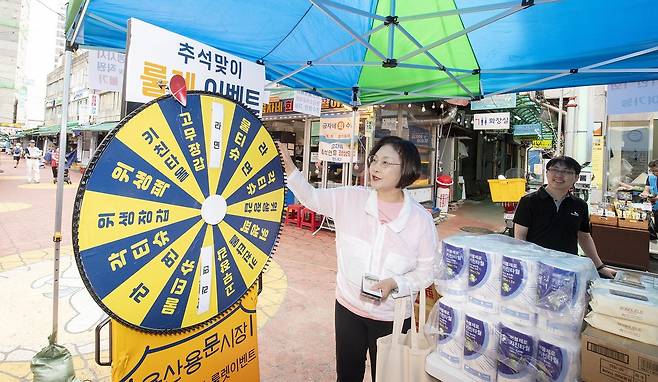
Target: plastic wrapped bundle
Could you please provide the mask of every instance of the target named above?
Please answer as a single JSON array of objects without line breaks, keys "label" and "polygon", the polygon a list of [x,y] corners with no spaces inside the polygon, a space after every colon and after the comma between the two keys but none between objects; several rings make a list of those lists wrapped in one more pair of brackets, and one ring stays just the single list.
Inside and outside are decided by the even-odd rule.
[{"label": "plastic wrapped bundle", "polygon": [[568,341],[563,338],[555,337],[540,331],[535,361],[536,377],[536,381],[547,382],[576,382],[580,380],[580,354],[581,344],[577,336]]},{"label": "plastic wrapped bundle", "polygon": [[435,274],[437,289],[441,295],[450,296],[465,302],[468,285],[468,255],[471,244],[477,240],[476,236],[465,235],[463,236],[454,236],[447,238],[442,241],[441,254],[435,270]]},{"label": "plastic wrapped bundle", "polygon": [[501,319],[507,320],[523,326],[535,326],[537,322],[536,306],[537,302],[537,284],[539,268],[539,261],[543,256],[542,252],[531,250],[526,252],[516,251],[509,251],[502,259],[501,265],[500,308]]},{"label": "plastic wrapped bundle", "polygon": [[587,287],[590,280],[598,279],[598,275],[592,261],[587,257],[574,256],[557,252],[551,252],[549,257],[542,259],[539,263],[537,287],[537,310],[539,319],[538,324],[539,329],[561,336],[569,338],[580,335],[583,317],[587,306]]},{"label": "plastic wrapped bundle", "polygon": [[459,369],[462,367],[464,334],[464,314],[461,308],[462,304],[448,297],[442,297],[437,304],[436,325],[437,329],[437,344],[436,349],[440,356],[447,364]]},{"label": "plastic wrapped bundle", "polygon": [[534,360],[536,356],[536,333],[535,328],[523,327],[507,322],[501,322],[499,326],[498,363],[497,381],[502,382],[514,381],[523,382],[535,382],[535,375]]},{"label": "plastic wrapped bundle", "polygon": [[489,315],[477,310],[469,310],[464,313],[464,337],[463,352],[464,356],[463,365],[463,370],[474,380],[488,382],[496,381],[497,366],[498,328],[498,317],[495,315]]}]

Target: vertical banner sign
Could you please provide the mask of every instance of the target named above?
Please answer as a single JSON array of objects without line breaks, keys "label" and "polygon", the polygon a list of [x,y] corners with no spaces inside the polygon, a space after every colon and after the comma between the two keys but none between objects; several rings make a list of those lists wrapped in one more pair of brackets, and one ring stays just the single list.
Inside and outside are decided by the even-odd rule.
[{"label": "vertical banner sign", "polygon": [[88,76],[89,88],[101,91],[121,92],[123,83],[125,64],[125,55],[122,53],[108,51],[94,50],[88,51]]},{"label": "vertical banner sign", "polygon": [[128,47],[125,78],[126,82],[125,101],[130,102],[145,103],[165,94],[165,86],[172,75],[178,74],[184,77],[188,90],[202,90],[220,94],[242,104],[260,116],[264,93],[265,77],[265,70],[264,66],[238,57],[202,43],[131,17],[129,21]]},{"label": "vertical banner sign", "polygon": [[510,127],[510,112],[503,112],[501,113],[495,113],[475,114],[473,121],[473,130],[508,130]]},{"label": "vertical banner sign", "polygon": [[294,96],[293,105],[293,111],[305,114],[316,116],[321,116],[322,97],[317,96],[304,92],[300,91],[296,91]]},{"label": "vertical banner sign", "polygon": [[602,189],[603,169],[603,155],[604,137],[600,136],[595,136],[597,137],[593,137],[592,158],[591,162],[593,179],[592,180],[592,185],[599,189]]},{"label": "vertical banner sign", "polygon": [[[350,144],[354,138],[353,134],[352,115],[343,115],[345,116],[321,117],[319,148],[319,159],[323,161],[342,163],[350,163]],[[358,159],[358,143],[356,141],[354,153],[352,160],[355,163]],[[359,119],[359,115],[357,112],[357,122]]]}]

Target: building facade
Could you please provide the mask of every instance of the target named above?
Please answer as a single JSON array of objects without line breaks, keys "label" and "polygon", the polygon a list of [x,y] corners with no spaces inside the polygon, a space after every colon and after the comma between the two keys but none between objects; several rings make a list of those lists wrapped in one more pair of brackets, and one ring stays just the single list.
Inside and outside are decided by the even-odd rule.
[{"label": "building facade", "polygon": [[25,59],[26,55],[29,17],[29,0],[0,0],[0,124],[7,126],[22,127],[26,118],[25,106],[26,100],[26,88],[24,82]]}]

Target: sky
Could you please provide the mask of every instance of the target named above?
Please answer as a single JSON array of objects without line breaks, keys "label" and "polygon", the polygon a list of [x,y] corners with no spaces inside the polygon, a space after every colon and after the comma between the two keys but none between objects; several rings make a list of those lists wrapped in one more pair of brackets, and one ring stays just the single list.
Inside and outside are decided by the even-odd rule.
[{"label": "sky", "polygon": [[27,97],[26,112],[28,120],[44,120],[44,105],[46,90],[46,82],[48,73],[54,69],[54,61],[57,19],[57,15],[46,7],[47,6],[53,10],[60,11],[60,6],[65,2],[61,0],[30,0],[30,10],[28,32],[28,41],[26,53],[25,74],[25,79],[27,87]]}]

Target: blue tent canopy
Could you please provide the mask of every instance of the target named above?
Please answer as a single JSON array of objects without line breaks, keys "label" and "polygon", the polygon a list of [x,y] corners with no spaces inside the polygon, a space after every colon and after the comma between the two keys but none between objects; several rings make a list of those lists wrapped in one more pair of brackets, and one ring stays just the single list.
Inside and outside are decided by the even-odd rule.
[{"label": "blue tent canopy", "polygon": [[250,60],[265,63],[267,79],[298,89],[309,90],[350,104],[355,86],[361,103],[403,102],[456,97],[473,99],[488,95],[531,90],[658,79],[658,28],[654,27],[658,4],[652,0],[625,1],[611,0],[422,0],[291,0],[287,1],[253,0],[200,0],[183,3],[177,1],[75,0],[71,4],[67,21],[67,37],[82,47],[91,48],[125,50],[128,18],[134,17]]}]

